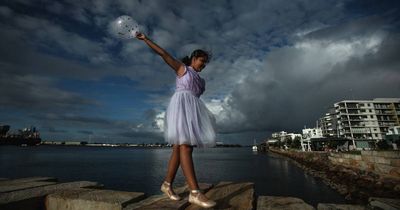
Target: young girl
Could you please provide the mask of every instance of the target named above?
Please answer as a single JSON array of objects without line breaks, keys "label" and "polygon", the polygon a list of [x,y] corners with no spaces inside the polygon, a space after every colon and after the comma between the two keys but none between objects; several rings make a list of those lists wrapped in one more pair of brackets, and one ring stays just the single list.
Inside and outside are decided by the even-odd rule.
[{"label": "young girl", "polygon": [[166,141],[174,147],[169,162],[167,175],[161,187],[161,191],[165,193],[171,200],[180,200],[181,198],[173,192],[172,185],[179,165],[181,165],[184,175],[190,188],[189,202],[206,208],[216,206],[215,202],[207,198],[199,189],[198,183],[195,174],[192,156],[193,146],[204,147],[211,147],[215,146],[215,120],[211,112],[207,109],[205,105],[199,98],[205,90],[205,81],[199,75],[210,59],[210,55],[206,52],[202,50],[197,50],[193,51],[190,57],[186,57],[180,61],[175,59],[167,52],[145,36],[143,33],[138,33],[136,37],[144,42],[159,55],[163,58],[163,59],[175,72],[177,76],[176,81],[176,90],[170,102],[165,115],[164,128],[164,133]]}]

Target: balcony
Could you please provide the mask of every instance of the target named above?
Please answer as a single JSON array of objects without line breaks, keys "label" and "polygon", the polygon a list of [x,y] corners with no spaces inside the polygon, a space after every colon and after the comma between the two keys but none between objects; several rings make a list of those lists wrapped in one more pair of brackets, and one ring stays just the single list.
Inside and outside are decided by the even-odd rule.
[{"label": "balcony", "polygon": [[367,134],[371,133],[370,129],[362,128],[354,128],[356,129],[351,129],[352,133],[355,134],[360,134],[358,135],[363,134]]},{"label": "balcony", "polygon": [[394,119],[389,119],[391,118],[387,119],[389,118],[383,119],[381,118],[380,120],[378,117],[378,122],[396,122],[396,120]]},{"label": "balcony", "polygon": [[375,104],[374,107],[376,109],[391,109],[390,105],[384,104]]},{"label": "balcony", "polygon": [[351,127],[362,127],[362,128],[366,127],[365,124],[351,124]]},{"label": "balcony", "polygon": [[379,126],[383,126],[388,127],[394,126],[397,124],[395,123],[390,123],[382,122],[378,122]]},{"label": "balcony", "polygon": [[360,117],[358,118],[350,118],[347,120],[352,121],[359,121],[357,122],[361,121],[364,121],[364,118]]},{"label": "balcony", "polygon": [[361,109],[359,107],[355,106],[348,106],[347,109],[350,110],[356,110]]},{"label": "balcony", "polygon": [[376,110],[376,115],[394,115],[394,112],[391,110]]}]

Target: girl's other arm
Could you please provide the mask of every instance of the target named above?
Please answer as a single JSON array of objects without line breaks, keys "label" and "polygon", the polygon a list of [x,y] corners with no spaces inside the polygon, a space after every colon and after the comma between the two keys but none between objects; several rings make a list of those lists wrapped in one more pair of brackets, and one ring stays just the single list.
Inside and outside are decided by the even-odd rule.
[{"label": "girl's other arm", "polygon": [[159,55],[163,58],[163,59],[171,68],[175,70],[175,71],[178,76],[182,76],[185,70],[184,68],[184,64],[181,62],[175,59],[166,51],[151,40],[146,37],[143,33],[139,33],[135,36],[140,40],[143,40],[147,45]]}]

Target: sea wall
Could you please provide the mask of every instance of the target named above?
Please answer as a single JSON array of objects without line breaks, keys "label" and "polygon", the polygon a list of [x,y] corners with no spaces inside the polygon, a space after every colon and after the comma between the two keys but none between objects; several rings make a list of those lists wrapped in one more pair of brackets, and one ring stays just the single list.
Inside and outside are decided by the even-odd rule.
[{"label": "sea wall", "polygon": [[341,165],[352,168],[365,171],[372,172],[382,177],[387,177],[391,178],[400,179],[400,151],[361,151],[361,154],[332,153],[329,153],[329,159],[332,164]]},{"label": "sea wall", "polygon": [[295,164],[302,168],[308,173],[318,178],[321,178],[323,182],[343,195],[346,199],[355,203],[368,203],[368,197],[389,197],[396,198],[400,197],[399,155],[398,151],[392,152],[382,151],[362,151],[361,154],[338,153],[322,152],[305,152],[299,151],[278,149],[270,148],[270,151],[293,159]]}]

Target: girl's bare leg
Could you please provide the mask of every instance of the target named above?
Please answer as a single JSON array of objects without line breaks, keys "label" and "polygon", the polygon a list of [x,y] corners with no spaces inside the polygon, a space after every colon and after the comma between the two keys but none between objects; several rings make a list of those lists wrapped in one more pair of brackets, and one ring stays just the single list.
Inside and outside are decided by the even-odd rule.
[{"label": "girl's bare leg", "polygon": [[183,144],[179,146],[180,154],[180,162],[183,172],[185,176],[190,189],[193,190],[198,190],[199,188],[194,169],[193,161],[192,158],[193,146],[189,145],[185,145]]},{"label": "girl's bare leg", "polygon": [[197,180],[195,174],[194,166],[192,158],[193,146],[187,145],[180,145],[180,161],[183,172],[185,176],[190,189],[189,202],[199,205],[206,208],[211,207],[216,205],[217,204],[213,201],[209,199],[202,193],[200,191]]},{"label": "girl's bare leg", "polygon": [[180,164],[180,148],[179,150],[180,145],[175,145],[177,144],[173,145],[173,150],[168,164],[168,168],[167,175],[165,179],[165,181],[172,184],[174,180],[178,169]]}]

